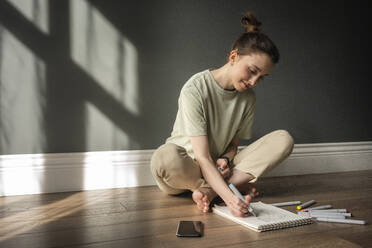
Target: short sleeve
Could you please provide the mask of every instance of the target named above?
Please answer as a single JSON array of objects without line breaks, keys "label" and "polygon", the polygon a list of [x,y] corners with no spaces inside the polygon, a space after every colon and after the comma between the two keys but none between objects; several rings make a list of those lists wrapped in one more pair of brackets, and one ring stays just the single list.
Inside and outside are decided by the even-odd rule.
[{"label": "short sleeve", "polygon": [[254,119],[255,109],[255,105],[256,99],[254,93],[251,97],[252,101],[251,99],[250,103],[247,108],[247,112],[245,112],[236,135],[238,137],[241,139],[248,139],[252,138],[252,132]]},{"label": "short sleeve", "polygon": [[197,89],[192,85],[188,85],[182,89],[180,94],[179,101],[179,109],[183,124],[184,131],[186,136],[196,136],[207,135],[207,124],[204,111],[202,99]]}]

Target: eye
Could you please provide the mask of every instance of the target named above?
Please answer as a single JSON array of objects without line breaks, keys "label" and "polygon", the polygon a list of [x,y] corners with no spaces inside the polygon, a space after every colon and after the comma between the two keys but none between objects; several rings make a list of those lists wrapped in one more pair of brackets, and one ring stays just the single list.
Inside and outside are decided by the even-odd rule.
[{"label": "eye", "polygon": [[248,68],[249,72],[252,74],[256,74],[258,72],[250,68]]}]

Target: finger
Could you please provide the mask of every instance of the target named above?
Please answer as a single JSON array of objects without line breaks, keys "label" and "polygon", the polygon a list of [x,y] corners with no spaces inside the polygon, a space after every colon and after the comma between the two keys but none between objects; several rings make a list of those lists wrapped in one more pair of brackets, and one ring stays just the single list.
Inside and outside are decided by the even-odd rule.
[{"label": "finger", "polygon": [[252,197],[251,195],[250,195],[246,195],[245,198],[247,204],[249,205],[250,201],[251,203]]},{"label": "finger", "polygon": [[241,206],[237,209],[242,213],[245,214],[249,213],[248,209],[249,208],[245,206]]},{"label": "finger", "polygon": [[226,163],[226,162],[222,163],[221,163],[220,167],[222,167],[224,169],[228,168],[227,164]]},{"label": "finger", "polygon": [[[237,201],[235,203],[236,205],[236,209],[240,211],[242,211],[242,209],[248,209],[249,205],[249,201],[251,200],[251,197],[248,195],[244,197],[245,201],[245,202],[239,198],[237,196]],[[248,202],[247,200],[248,198]]]},{"label": "finger", "polygon": [[244,214],[249,212],[248,209],[249,205],[248,207],[248,204],[239,199],[239,202],[236,203],[234,207],[237,211],[244,213]]},{"label": "finger", "polygon": [[232,208],[231,210],[230,208],[230,211],[234,216],[239,217],[245,217],[249,216],[249,212],[246,208],[246,210]]},{"label": "finger", "polygon": [[243,206],[241,205],[245,204],[239,197],[235,196],[234,196],[233,200],[231,201],[233,202],[231,202],[235,209],[236,208],[239,206]]},{"label": "finger", "polygon": [[230,211],[235,211],[235,216],[245,217],[249,215],[248,206],[248,205],[238,198],[239,199],[234,199],[229,205]]},{"label": "finger", "polygon": [[225,159],[218,159],[216,162],[216,164],[220,166],[225,165],[227,164]]},{"label": "finger", "polygon": [[230,209],[231,214],[236,217],[243,217],[243,214],[239,211],[234,210],[236,209]]}]

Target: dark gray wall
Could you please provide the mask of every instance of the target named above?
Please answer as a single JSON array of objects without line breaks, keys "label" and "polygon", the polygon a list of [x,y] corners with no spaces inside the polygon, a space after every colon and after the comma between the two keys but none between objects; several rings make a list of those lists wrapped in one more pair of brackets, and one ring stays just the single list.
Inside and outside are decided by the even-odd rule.
[{"label": "dark gray wall", "polygon": [[[132,113],[88,72],[77,65],[71,58],[71,7],[68,1],[50,1],[48,9],[50,34],[43,35],[11,4],[3,0],[0,5],[0,33],[9,32],[45,64],[45,87],[43,91],[43,103],[40,117],[42,130],[34,134],[43,137],[38,139],[30,139],[28,147],[12,145],[16,131],[11,132],[3,113],[0,125],[1,131],[1,154],[56,152],[76,152],[96,150],[112,150],[153,149],[162,144],[169,135],[176,115],[179,90],[188,78],[201,70],[222,66],[233,40],[243,31],[239,19],[246,10],[252,10],[263,24],[263,30],[277,45],[281,53],[281,59],[271,75],[256,88],[257,98],[257,109],[254,130],[254,140],[274,129],[288,129],[292,134],[296,143],[341,142],[372,140],[372,123],[369,108],[372,104],[370,96],[369,63],[371,55],[370,46],[372,40],[369,36],[370,28],[368,1],[195,1],[178,1],[168,0],[140,2],[132,1],[97,0],[85,2],[106,19],[115,30],[132,42],[138,53],[138,114]],[[95,108],[121,132],[126,134],[127,142],[121,143],[113,138],[111,145],[101,145],[99,137],[91,142],[85,129],[88,124],[86,105],[87,101]],[[94,131],[104,138],[107,131],[104,126]],[[5,45],[0,56],[0,67],[7,63],[2,56]],[[19,122],[28,122],[27,117],[17,116]],[[2,87],[7,83],[1,80]]]}]

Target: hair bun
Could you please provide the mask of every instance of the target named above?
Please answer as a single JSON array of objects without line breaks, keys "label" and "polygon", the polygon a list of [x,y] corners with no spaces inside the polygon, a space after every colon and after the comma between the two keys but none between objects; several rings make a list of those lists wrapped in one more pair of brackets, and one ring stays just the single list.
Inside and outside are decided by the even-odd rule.
[{"label": "hair bun", "polygon": [[260,28],[261,24],[252,13],[253,12],[247,12],[245,16],[242,17],[241,22],[241,23],[244,27],[247,33],[256,33],[260,32]]}]

